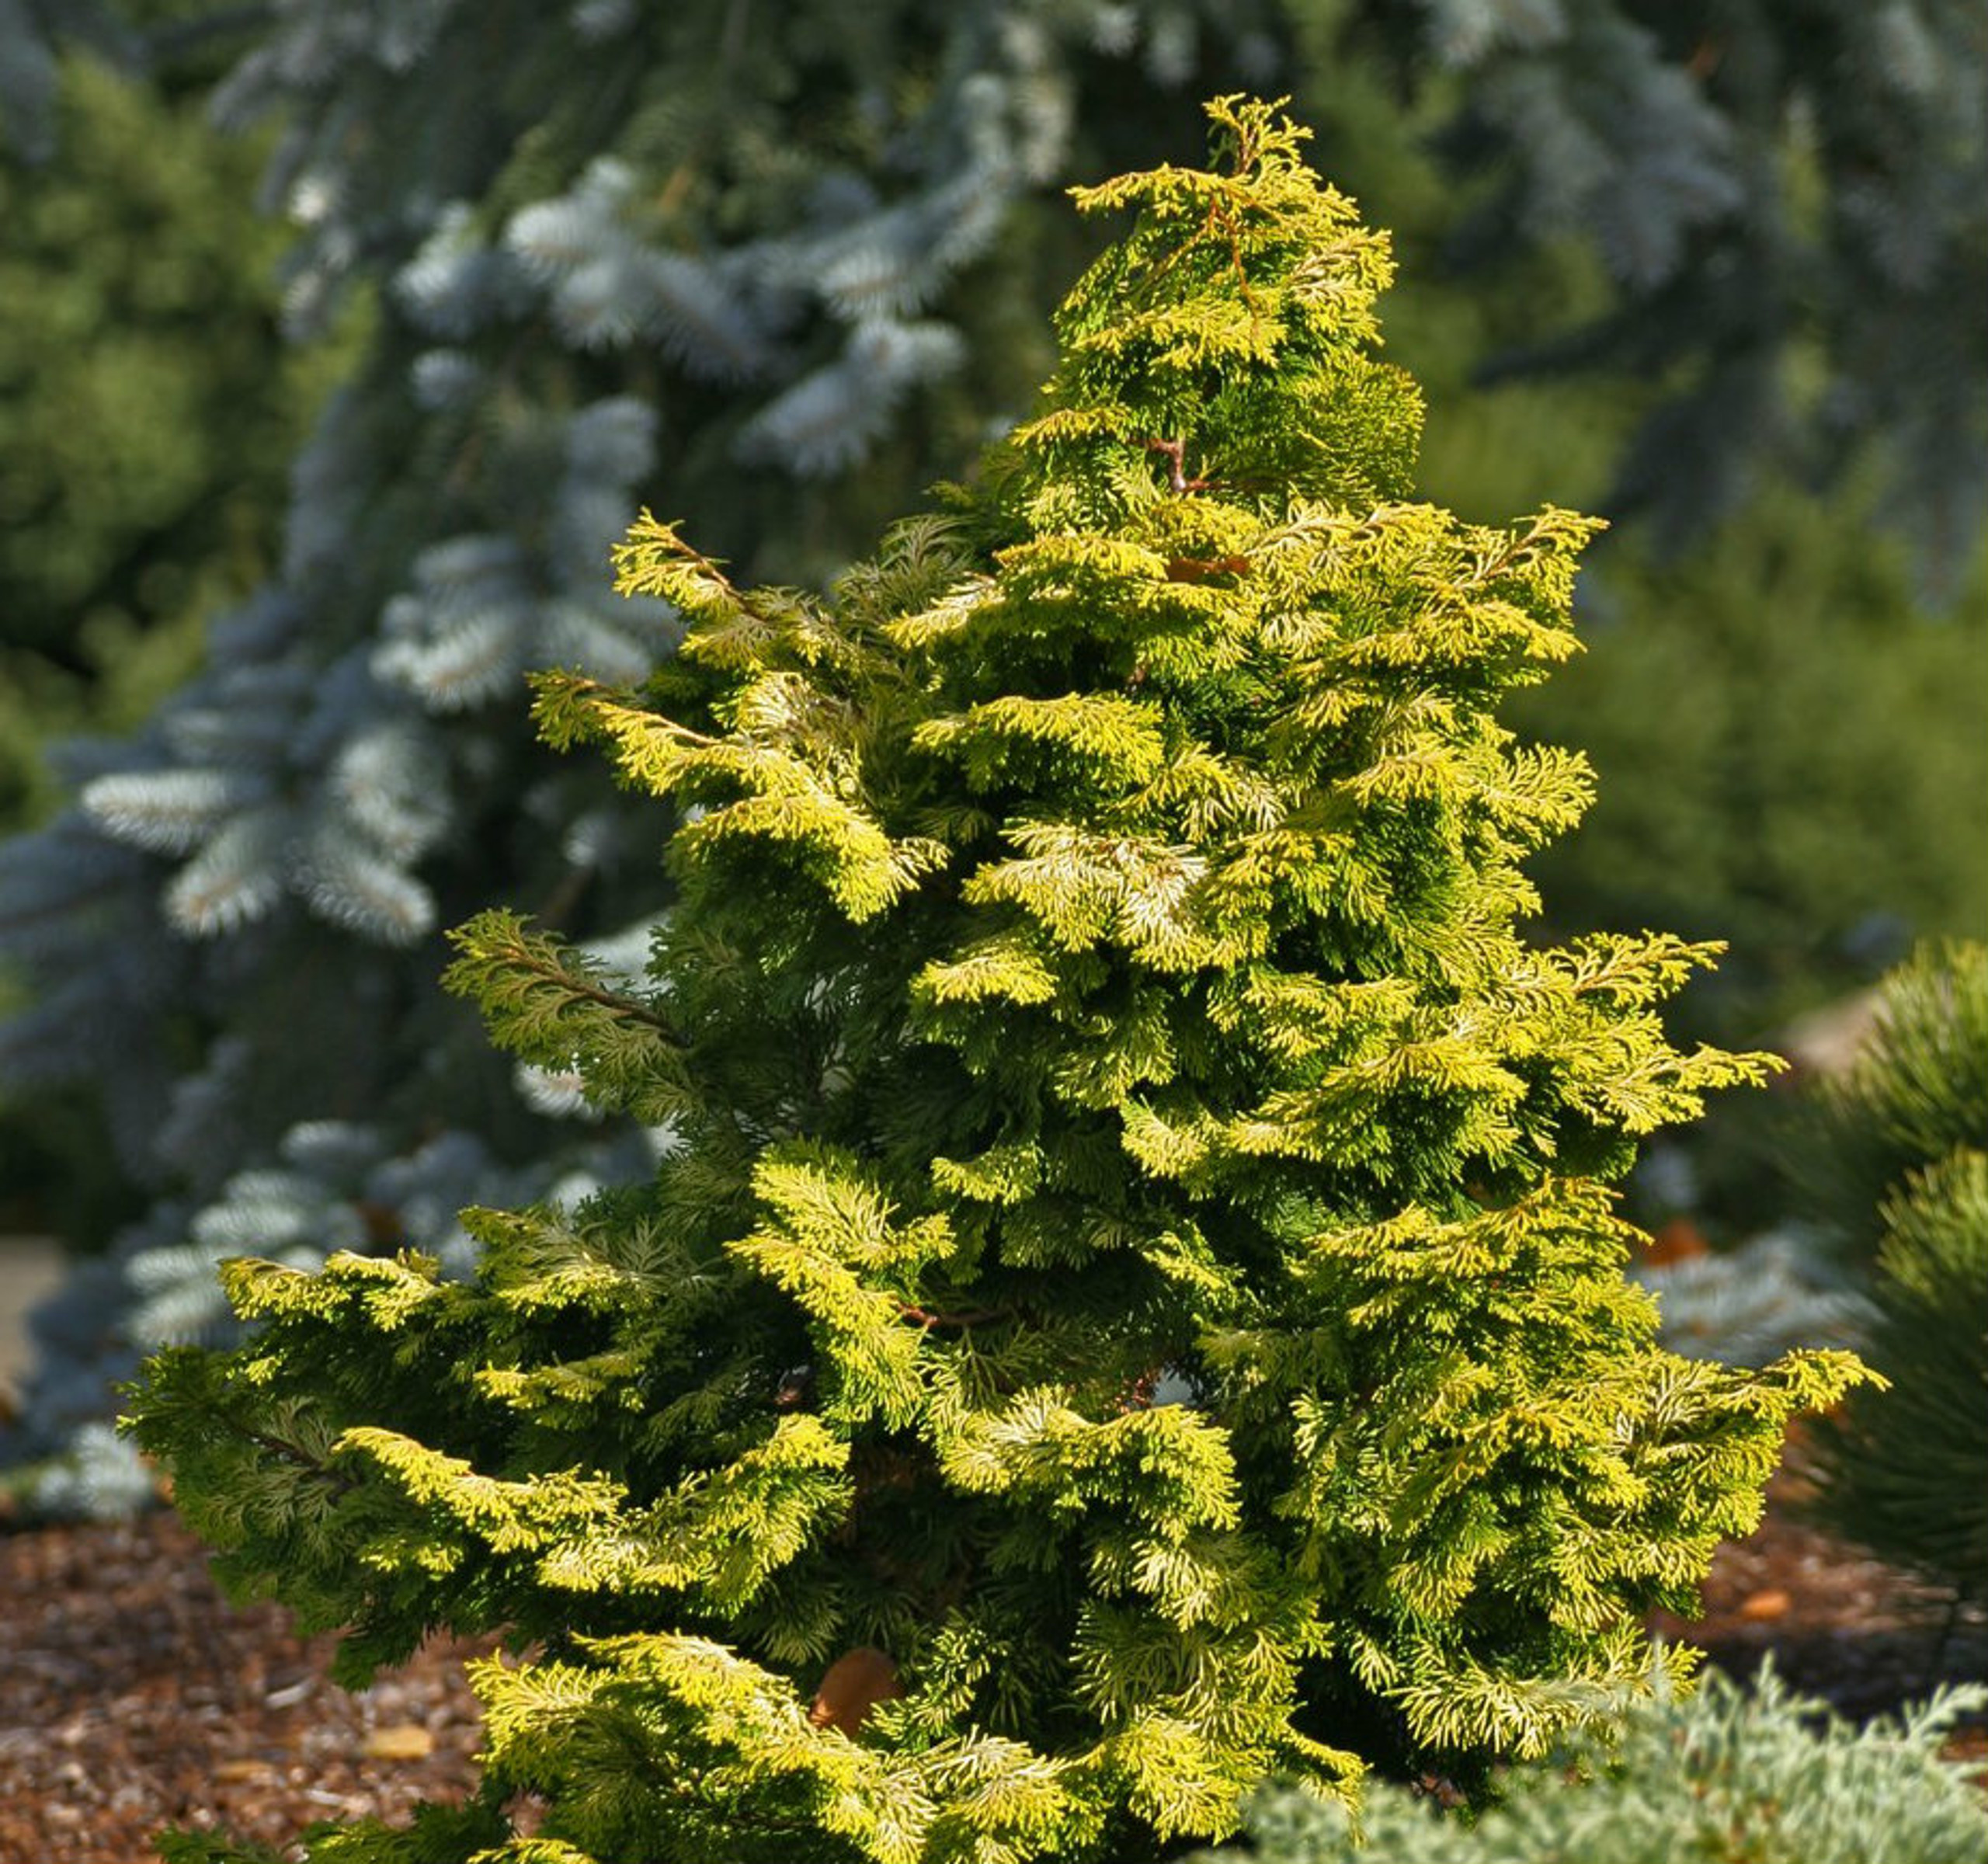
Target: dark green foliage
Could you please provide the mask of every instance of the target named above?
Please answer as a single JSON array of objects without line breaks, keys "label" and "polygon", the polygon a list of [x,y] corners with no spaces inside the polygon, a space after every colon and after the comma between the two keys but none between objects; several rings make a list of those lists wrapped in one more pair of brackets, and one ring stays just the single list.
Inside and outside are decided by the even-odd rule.
[{"label": "dark green foliage", "polygon": [[[198,665],[207,616],[246,593],[274,556],[289,459],[343,344],[287,356],[276,329],[278,233],[251,203],[260,144],[217,140],[197,98],[175,99],[80,54],[58,64],[61,159],[39,167],[0,150],[0,837],[20,832],[53,811],[61,791],[48,749],[67,733],[130,732]],[[134,1188],[106,1169],[103,1117],[83,1094],[21,1095],[10,1104],[0,1085],[0,1226],[26,1225],[99,1241],[130,1208]],[[27,1007],[28,991],[0,975],[0,1019]]]},{"label": "dark green foliage", "polygon": [[1854,1729],[1819,1703],[1791,1695],[1769,1668],[1750,1692],[1713,1671],[1691,1696],[1631,1706],[1618,1737],[1583,1744],[1559,1765],[1514,1769],[1500,1780],[1496,1803],[1472,1822],[1398,1787],[1376,1788],[1355,1821],[1340,1809],[1288,1790],[1265,1793],[1249,1808],[1248,1843],[1219,1852],[1190,1854],[1190,1864],[1983,1864],[1988,1860],[1988,1807],[1966,1764],[1941,1758],[1942,1742],[1957,1720],[1988,1704],[1988,1691],[1948,1690],[1900,1718]]},{"label": "dark green foliage", "polygon": [[1794,1192],[1823,1226],[1827,1240],[1851,1263],[1865,1266],[1879,1250],[1887,1222],[1881,1207],[1903,1188],[1909,1176],[1962,1150],[1988,1151],[1988,948],[1972,940],[1930,943],[1883,979],[1878,993],[1875,1025],[1848,1070],[1819,1084],[1816,1105],[1788,1160]]},{"label": "dark green foliage", "polygon": [[1967,1598],[1988,1598],[1988,1153],[1962,1149],[1907,1177],[1882,1208],[1885,1230],[1868,1288],[1874,1315],[1864,1330],[1861,1347],[1870,1364],[1890,1379],[1891,1389],[1858,1393],[1843,1414],[1818,1427],[1816,1453],[1822,1486],[1816,1510],[1839,1535]]},{"label": "dark green foliage", "polygon": [[1690,998],[1691,1028],[1715,1041],[1752,1040],[1871,980],[1913,937],[1954,934],[1988,922],[1988,847],[1976,799],[1988,792],[1988,733],[1980,730],[1977,671],[1988,657],[1988,573],[1976,577],[1950,614],[1934,619],[1914,607],[1903,563],[1844,506],[1827,509],[1785,494],[1762,501],[1751,522],[1685,565],[1658,569],[1629,553],[1613,558],[1588,655],[1517,712],[1523,727],[1551,738],[1577,729],[1597,765],[1602,797],[1589,820],[1534,868],[1558,924],[1672,924],[1688,936],[1729,938],[1733,956]]},{"label": "dark green foliage", "polygon": [[[1715,1542],[1751,1525],[1788,1418],[1855,1380],[1844,1355],[1795,1355],[1751,1374],[1663,1352],[1607,1188],[1647,1134],[1766,1060],[1669,1045],[1657,1010],[1710,951],[1658,934],[1529,945],[1524,858],[1578,819],[1589,785],[1576,755],[1521,746],[1494,717],[1501,699],[1569,657],[1574,560],[1593,523],[1562,510],[1483,527],[1413,499],[1419,398],[1375,353],[1387,246],[1299,162],[1300,134],[1260,105],[1214,105],[1222,171],[1163,168],[1079,192],[1084,207],[1138,214],[1066,301],[1044,402],[940,515],[906,521],[823,600],[735,582],[671,526],[645,518],[619,554],[623,589],[669,600],[686,622],[682,652],[634,691],[569,673],[540,676],[538,720],[554,745],[600,744],[626,785],[678,805],[659,828],[679,895],[640,981],[608,979],[505,913],[465,927],[451,980],[523,1056],[573,1065],[596,1105],[659,1123],[667,1140],[652,1177],[565,1211],[471,1212],[481,1265],[453,1282],[424,1257],[336,1254],[315,1272],[245,1258],[224,1271],[249,1344],[155,1360],[132,1422],[233,1583],[349,1628],[345,1677],[399,1659],[431,1627],[506,1629],[516,1656],[478,1664],[492,1800],[529,1790],[550,1807],[537,1838],[438,1838],[433,1860],[782,1859],[972,1864],[1102,1859],[1233,1831],[1243,1794],[1279,1772],[1348,1796],[1370,1759],[1471,1768],[1545,1748],[1649,1675],[1646,1612],[1690,1606]],[[313,1841],[318,1859],[402,1859],[409,1841],[367,1827]],[[850,1662],[891,1685],[844,1693]]]},{"label": "dark green foliage", "polygon": [[[90,714],[99,729],[127,729],[190,670],[205,610],[244,592],[269,565],[287,462],[330,354],[314,372],[287,356],[277,331],[274,266],[283,237],[250,203],[261,148],[215,139],[196,102],[176,103],[103,66],[78,57],[63,69],[66,160],[52,169],[0,158],[0,214],[9,231],[0,269],[0,828],[19,826],[25,804],[50,800],[34,754],[51,731],[81,722],[84,688],[108,678],[114,696]],[[141,638],[164,626],[179,638],[164,655]]]},{"label": "dark green foliage", "polygon": [[1811,1155],[1826,1159],[1836,1195],[1834,1237],[1858,1259],[1870,1245],[1869,1185],[1881,1180],[1886,1188],[1875,1203],[1876,1249],[1863,1280],[1872,1313],[1865,1329],[1866,1357],[1891,1388],[1861,1392],[1816,1430],[1819,1515],[1839,1534],[1966,1598],[1988,1598],[1988,945],[1961,943],[1925,949],[1884,983],[1878,1029],[1852,1071],[1829,1087],[1826,1132]]}]

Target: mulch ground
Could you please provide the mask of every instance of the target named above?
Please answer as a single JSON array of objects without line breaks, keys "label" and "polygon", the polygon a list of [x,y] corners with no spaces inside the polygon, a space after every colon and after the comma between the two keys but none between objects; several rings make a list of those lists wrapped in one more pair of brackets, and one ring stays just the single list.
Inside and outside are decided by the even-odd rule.
[{"label": "mulch ground", "polygon": [[[359,1695],[339,1690],[322,1674],[332,1640],[297,1638],[280,1608],[231,1608],[215,1592],[200,1546],[169,1513],[130,1523],[0,1532],[0,1863],[143,1864],[153,1857],[147,1835],[165,1824],[228,1828],[237,1838],[283,1847],[312,1821],[373,1815],[397,1821],[419,1800],[459,1798],[471,1783],[479,1736],[476,1706],[461,1678],[462,1656],[483,1646],[432,1644],[409,1665]],[[1988,1677],[1988,1626],[1977,1618],[1949,1628],[1941,1601],[1903,1577],[1773,1511],[1757,1535],[1723,1550],[1708,1581],[1705,1619],[1660,1628],[1706,1647],[1724,1666],[1746,1674],[1771,1650],[1783,1675],[1861,1718],[1924,1695],[1940,1678]],[[1988,1728],[1964,1735],[1962,1751],[1988,1757]]]},{"label": "mulch ground", "polygon": [[370,1815],[402,1818],[419,1800],[460,1798],[471,1779],[481,1730],[460,1661],[474,1647],[435,1645],[361,1695],[337,1688],[324,1675],[333,1638],[299,1639],[280,1607],[231,1608],[215,1590],[203,1547],[174,1516],[162,1511],[127,1525],[48,1527],[0,1536],[0,1864],[71,1859],[94,1864],[140,1864],[155,1857],[147,1835],[166,1824],[228,1828],[237,1838],[283,1846],[311,1822]]},{"label": "mulch ground", "polygon": [[[1925,1698],[1941,1682],[1988,1681],[1988,1620],[1980,1612],[1955,1612],[1947,1597],[1771,1508],[1756,1535],[1720,1549],[1705,1588],[1705,1615],[1692,1623],[1658,1615],[1652,1629],[1706,1649],[1712,1661],[1735,1675],[1750,1676],[1771,1656],[1777,1673],[1805,1695],[1819,1697],[1859,1723]],[[1959,1754],[1988,1759],[1988,1722],[1976,1717],[1951,1745]]]}]

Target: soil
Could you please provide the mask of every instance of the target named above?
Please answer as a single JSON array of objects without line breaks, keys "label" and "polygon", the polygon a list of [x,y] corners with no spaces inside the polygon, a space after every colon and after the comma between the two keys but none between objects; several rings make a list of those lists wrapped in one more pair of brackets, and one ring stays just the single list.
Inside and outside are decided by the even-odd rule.
[{"label": "soil", "polygon": [[[125,1525],[43,1527],[0,1534],[0,1864],[141,1864],[153,1857],[147,1835],[165,1824],[229,1828],[236,1838],[283,1848],[312,1821],[372,1816],[402,1820],[418,1800],[460,1798],[474,1778],[478,1716],[460,1668],[464,1657],[490,1646],[436,1643],[363,1695],[343,1692],[324,1677],[332,1639],[297,1637],[279,1607],[230,1608],[215,1591],[200,1543],[168,1511]],[[1783,1675],[1861,1718],[1924,1695],[1938,1679],[1988,1677],[1988,1624],[1978,1616],[1952,1624],[1938,1596],[1797,1523],[1781,1505],[1750,1539],[1722,1549],[1708,1583],[1704,1619],[1658,1628],[1707,1647],[1717,1663],[1746,1674],[1771,1650]],[[1959,1751],[1988,1759],[1988,1725],[1962,1734]]]}]

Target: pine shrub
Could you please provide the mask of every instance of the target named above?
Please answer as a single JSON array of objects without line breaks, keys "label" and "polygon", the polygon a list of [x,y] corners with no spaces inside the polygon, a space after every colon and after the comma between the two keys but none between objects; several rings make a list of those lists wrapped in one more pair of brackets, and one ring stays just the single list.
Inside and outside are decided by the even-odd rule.
[{"label": "pine shrub", "polygon": [[1842,1261],[1867,1268],[1881,1249],[1885,1201],[1900,1189],[1909,1176],[1961,1151],[1988,1152],[1988,948],[1976,941],[1929,941],[1885,976],[1878,988],[1872,1030],[1847,1070],[1821,1083],[1813,1108],[1789,1150],[1794,1189]]},{"label": "pine shrub", "polygon": [[[1942,1758],[1942,1741],[1958,1719],[1988,1704],[1988,1690],[1948,1689],[1899,1718],[1853,1728],[1820,1703],[1792,1694],[1768,1668],[1750,1692],[1715,1671],[1690,1697],[1665,1696],[1631,1709],[1618,1741],[1589,1744],[1566,1765],[1514,1769],[1501,1781],[1499,1803],[1469,1824],[1399,1786],[1375,1790],[1358,1816],[1289,1789],[1265,1791],[1249,1807],[1247,1844],[1218,1855],[1237,1864],[1988,1864],[1988,1804],[1964,1764]],[[1215,1864],[1216,1854],[1197,1854],[1185,1864]]]},{"label": "pine shrub", "polygon": [[[554,745],[600,744],[627,786],[662,798],[677,899],[633,986],[509,911],[464,927],[451,977],[506,1048],[667,1136],[654,1176],[579,1206],[467,1212],[481,1262],[455,1281],[423,1257],[335,1254],[317,1271],[238,1259],[224,1271],[248,1344],[161,1355],[134,1394],[132,1424],[232,1584],[346,1630],[337,1673],[356,1684],[436,1629],[505,1631],[511,1654],[474,1665],[488,1740],[481,1795],[401,1834],[364,1825],[313,1839],[318,1859],[1073,1860],[1231,1834],[1247,1792],[1278,1772],[1350,1798],[1367,1762],[1442,1766],[1538,1753],[1651,1674],[1645,1612],[1690,1607],[1715,1542],[1750,1527],[1790,1414],[1832,1400],[1859,1375],[1844,1355],[1793,1355],[1754,1374],[1664,1352],[1609,1190],[1644,1132],[1696,1113],[1706,1090],[1758,1077],[1767,1059],[1670,1046],[1657,1010],[1710,950],[1658,934],[1528,946],[1524,857],[1579,817],[1589,786],[1577,754],[1524,748],[1494,718],[1499,699],[1575,652],[1567,612],[1587,520],[1554,509],[1504,528],[1465,525],[1413,496],[1419,398],[1375,353],[1388,246],[1301,162],[1301,133],[1267,106],[1216,103],[1218,172],[1163,168],[1078,192],[1086,210],[1138,214],[1066,300],[1044,404],[936,513],[902,523],[826,600],[736,583],[670,525],[644,517],[620,552],[620,587],[682,614],[682,651],[637,690],[566,673],[539,679],[537,718]],[[543,1827],[520,1836],[509,1808],[539,1800]]]},{"label": "pine shrub", "polygon": [[[1814,1431],[1818,1516],[1839,1534],[1965,1599],[1988,1600],[1988,944],[1958,942],[1924,948],[1885,981],[1876,1030],[1866,1052],[1830,1091],[1827,1123],[1841,1186],[1888,1171],[1888,1190],[1875,1202],[1878,1243],[1863,1286],[1869,1309],[1862,1350],[1891,1388],[1862,1390]],[[1869,1232],[1871,1207],[1851,1192],[1837,1229],[1854,1246]]]}]

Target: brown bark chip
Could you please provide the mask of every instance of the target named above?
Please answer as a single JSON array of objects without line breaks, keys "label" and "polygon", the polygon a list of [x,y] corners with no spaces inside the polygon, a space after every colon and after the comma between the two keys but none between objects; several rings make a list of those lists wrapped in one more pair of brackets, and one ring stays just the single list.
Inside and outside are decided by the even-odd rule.
[{"label": "brown bark chip", "polygon": [[[1823,1533],[1799,1515],[1808,1486],[1797,1471],[1785,1466],[1768,1486],[1767,1516],[1753,1535],[1720,1547],[1704,1588],[1703,1612],[1693,1622],[1659,1614],[1652,1629],[1705,1650],[1712,1661],[1735,1676],[1750,1676],[1769,1654],[1783,1678],[1859,1721],[1925,1699],[1941,1684],[1988,1680],[1988,1618],[1979,1607],[1958,1609],[1947,1595]],[[1956,1744],[1969,1752],[1978,1729]]]},{"label": "brown bark chip", "polygon": [[165,1824],[227,1828],[238,1838],[286,1846],[312,1821],[367,1815],[404,1819],[418,1800],[460,1800],[472,1786],[481,1724],[460,1670],[467,1646],[437,1643],[356,1696],[336,1688],[324,1675],[334,1640],[297,1638],[280,1607],[235,1609],[221,1599],[207,1571],[207,1553],[174,1516],[161,1512],[132,1524],[48,1528],[0,1536],[0,1864],[72,1859],[92,1864],[141,1864],[154,1857],[149,1835]]}]

